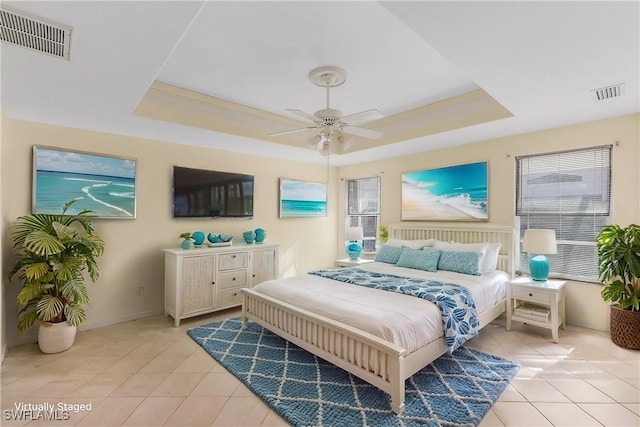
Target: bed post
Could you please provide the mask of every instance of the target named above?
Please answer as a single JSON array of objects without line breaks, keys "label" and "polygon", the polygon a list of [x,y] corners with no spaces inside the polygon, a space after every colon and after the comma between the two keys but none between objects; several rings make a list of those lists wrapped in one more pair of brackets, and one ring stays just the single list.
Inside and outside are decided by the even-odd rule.
[{"label": "bed post", "polygon": [[399,415],[403,413],[405,405],[405,383],[404,360],[402,356],[399,359],[390,359],[390,371],[389,380],[390,384],[391,406],[393,412]]},{"label": "bed post", "polygon": [[245,330],[247,326],[247,322],[246,307],[248,298],[247,294],[243,292],[243,296],[242,313],[241,319],[242,323],[241,330]]}]

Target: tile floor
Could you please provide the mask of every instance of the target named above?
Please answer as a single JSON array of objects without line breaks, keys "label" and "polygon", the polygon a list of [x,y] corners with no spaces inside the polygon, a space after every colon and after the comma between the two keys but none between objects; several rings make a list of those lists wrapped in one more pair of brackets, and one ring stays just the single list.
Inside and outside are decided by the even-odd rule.
[{"label": "tile floor", "polygon": [[[180,328],[174,328],[172,319],[160,316],[77,333],[75,345],[66,352],[54,355],[42,355],[35,344],[10,348],[1,372],[2,425],[107,426],[287,426],[285,422],[191,340],[185,332],[190,327],[239,314],[238,309],[184,321]],[[560,333],[560,344],[551,343],[549,331],[516,323],[510,332],[504,331],[504,318],[499,318],[467,344],[473,348],[520,362],[521,368],[517,376],[483,420],[479,427],[508,426],[640,426],[640,352],[622,349],[612,344],[606,333],[570,326]],[[51,403],[55,409],[70,409],[68,420],[12,420],[12,409],[20,403],[44,404]]]}]

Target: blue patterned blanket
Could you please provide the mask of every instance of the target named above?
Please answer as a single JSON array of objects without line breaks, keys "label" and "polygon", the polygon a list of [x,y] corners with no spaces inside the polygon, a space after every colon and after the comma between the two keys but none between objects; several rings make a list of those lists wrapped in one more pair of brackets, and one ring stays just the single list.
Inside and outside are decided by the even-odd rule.
[{"label": "blue patterned blanket", "polygon": [[446,342],[449,352],[451,353],[472,337],[478,334],[479,322],[476,307],[470,291],[465,287],[453,284],[439,282],[372,272],[356,268],[346,268],[344,269],[331,269],[310,271],[311,274],[351,284],[410,295],[425,299],[436,304],[440,310],[442,316]]}]

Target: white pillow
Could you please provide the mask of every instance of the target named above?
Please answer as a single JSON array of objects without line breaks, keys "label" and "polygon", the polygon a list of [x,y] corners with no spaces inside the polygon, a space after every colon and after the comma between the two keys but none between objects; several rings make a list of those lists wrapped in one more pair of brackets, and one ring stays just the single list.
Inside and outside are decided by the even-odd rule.
[{"label": "white pillow", "polygon": [[424,247],[432,247],[436,241],[435,239],[419,240],[403,240],[399,239],[389,238],[386,243],[387,245],[394,246],[402,246],[407,247],[413,249],[420,249]]},{"label": "white pillow", "polygon": [[487,243],[487,248],[481,265],[480,272],[483,273],[495,271],[497,267],[501,243]]}]

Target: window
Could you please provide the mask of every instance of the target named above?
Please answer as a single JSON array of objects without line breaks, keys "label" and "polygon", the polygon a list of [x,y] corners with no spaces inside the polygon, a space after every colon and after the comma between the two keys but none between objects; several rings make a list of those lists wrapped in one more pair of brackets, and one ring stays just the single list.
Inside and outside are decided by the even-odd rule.
[{"label": "window", "polygon": [[[550,265],[550,274],[555,276],[594,282],[598,282],[598,263],[596,239],[601,229],[609,222],[611,185],[611,146],[520,157],[516,157],[516,214],[520,219],[520,244],[527,228],[555,229],[558,248],[558,254],[547,255]],[[520,250],[520,271],[528,272],[529,255]]]},{"label": "window", "polygon": [[346,227],[362,227],[364,236],[363,245],[364,252],[374,252],[377,248],[377,232],[380,219],[380,177],[368,177],[370,178],[351,179],[346,181],[347,205],[347,210]]}]

